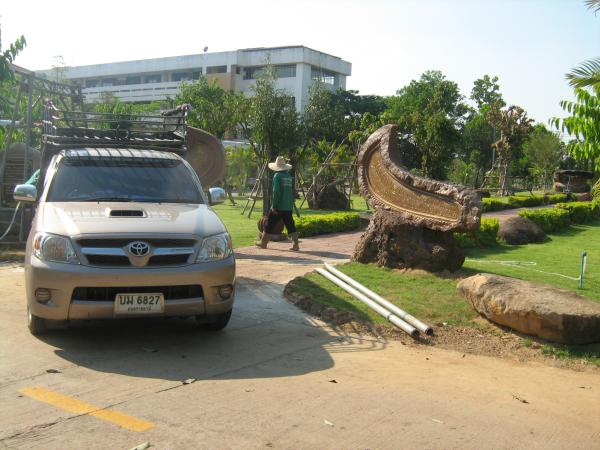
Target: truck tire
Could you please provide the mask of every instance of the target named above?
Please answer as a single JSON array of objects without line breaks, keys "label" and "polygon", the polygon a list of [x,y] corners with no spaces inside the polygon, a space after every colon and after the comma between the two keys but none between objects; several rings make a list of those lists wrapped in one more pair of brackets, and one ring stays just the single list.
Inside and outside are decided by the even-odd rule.
[{"label": "truck tire", "polygon": [[42,334],[47,331],[47,328],[45,320],[32,314],[30,309],[28,305],[27,309],[28,327],[30,331],[34,335],[38,335]]},{"label": "truck tire", "polygon": [[211,331],[220,331],[226,327],[230,319],[232,314],[232,310],[230,310],[225,313],[220,314],[216,316],[214,316],[215,320],[207,323],[200,323],[200,328],[204,330]]}]

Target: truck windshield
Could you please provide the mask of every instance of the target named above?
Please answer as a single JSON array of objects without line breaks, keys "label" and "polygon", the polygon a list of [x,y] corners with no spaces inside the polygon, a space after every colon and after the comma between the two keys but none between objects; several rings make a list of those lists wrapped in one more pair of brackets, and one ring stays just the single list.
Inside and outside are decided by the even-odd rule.
[{"label": "truck windshield", "polygon": [[46,201],[57,202],[75,202],[98,201],[176,203],[186,203],[199,204],[203,203],[201,192],[187,166],[181,160],[165,160],[121,161],[117,159],[90,159],[86,160],[63,160],[60,165],[50,187]]}]

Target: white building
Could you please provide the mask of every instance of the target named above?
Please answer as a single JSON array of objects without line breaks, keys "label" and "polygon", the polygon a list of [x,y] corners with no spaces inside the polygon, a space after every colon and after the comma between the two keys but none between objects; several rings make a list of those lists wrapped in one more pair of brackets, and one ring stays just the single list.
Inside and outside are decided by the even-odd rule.
[{"label": "white building", "polygon": [[[309,86],[317,79],[332,89],[345,88],[347,76],[351,75],[351,63],[334,56],[302,46],[291,46],[287,47],[255,48],[231,51],[130,61],[82,66],[67,67],[63,76],[67,79],[81,84],[87,102],[100,101],[104,93],[109,93],[125,102],[144,102],[173,98],[177,95],[181,82],[194,80],[203,75],[210,80],[215,80],[222,88],[250,94],[252,85],[267,61],[275,67],[278,76],[277,87],[286,91],[295,99],[296,108],[301,112],[307,103]],[[51,77],[54,72],[51,70],[41,71]]]}]

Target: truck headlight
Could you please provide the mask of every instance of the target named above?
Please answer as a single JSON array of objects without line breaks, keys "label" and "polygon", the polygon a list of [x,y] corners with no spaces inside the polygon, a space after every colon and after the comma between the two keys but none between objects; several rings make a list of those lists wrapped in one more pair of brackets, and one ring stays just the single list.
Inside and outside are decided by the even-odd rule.
[{"label": "truck headlight", "polygon": [[35,236],[33,242],[33,254],[41,260],[46,261],[74,264],[80,264],[80,262],[69,239],[62,236],[38,232]]},{"label": "truck headlight", "polygon": [[231,240],[228,233],[223,233],[205,238],[204,238],[199,252],[196,261],[198,263],[213,261],[222,260],[230,256],[233,252]]}]

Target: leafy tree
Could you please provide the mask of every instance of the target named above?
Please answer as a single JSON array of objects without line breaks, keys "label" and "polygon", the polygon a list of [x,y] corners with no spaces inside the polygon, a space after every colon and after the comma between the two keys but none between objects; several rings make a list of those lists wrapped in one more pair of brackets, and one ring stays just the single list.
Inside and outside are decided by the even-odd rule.
[{"label": "leafy tree", "polygon": [[500,92],[500,87],[498,83],[499,78],[496,76],[491,77],[485,74],[482,78],[475,80],[473,89],[472,89],[470,98],[475,101],[480,112],[485,105],[495,105],[501,108],[506,105]]},{"label": "leafy tree", "polygon": [[475,167],[473,163],[466,162],[460,159],[456,158],[452,160],[448,173],[448,178],[451,182],[463,185],[469,185],[474,184],[473,177],[477,172]]},{"label": "leafy tree", "polygon": [[353,128],[351,119],[347,111],[343,91],[332,92],[326,88],[324,84],[316,81],[309,89],[309,98],[303,114],[303,121],[305,136],[305,147],[319,140],[325,140],[329,142],[341,142]]},{"label": "leafy tree", "polygon": [[419,155],[421,172],[426,176],[437,179],[444,179],[452,156],[458,149],[461,139],[460,131],[468,108],[463,102],[463,98],[456,83],[446,79],[440,71],[427,71],[421,75],[420,80],[414,80],[408,85],[397,91],[397,95],[388,100],[388,108],[383,115],[385,121],[392,121],[398,123],[401,136],[400,141],[411,145]]},{"label": "leafy tree", "polygon": [[505,195],[511,192],[510,179],[513,162],[520,159],[522,155],[522,147],[524,143],[533,129],[532,124],[533,120],[528,117],[526,111],[518,106],[514,105],[505,109],[501,109],[497,107],[492,107],[488,113],[488,119],[494,128],[499,131],[500,137],[493,145],[495,149],[500,168],[499,181],[501,194]]},{"label": "leafy tree", "polygon": [[600,87],[600,57],[583,62],[580,66],[573,69],[566,76],[572,86],[576,88],[593,87]]},{"label": "leafy tree", "polygon": [[349,118],[360,119],[364,114],[368,113],[377,116],[383,112],[387,107],[386,101],[383,97],[375,95],[359,95],[359,91],[355,90],[347,90],[339,89],[336,91],[332,92],[335,104],[340,106],[346,117]]},{"label": "leafy tree", "polygon": [[562,131],[567,133],[575,138],[567,144],[567,149],[570,155],[578,160],[593,160],[596,170],[600,172],[600,87],[595,87],[590,90],[582,89],[575,89],[576,101],[561,101],[560,105],[570,116],[563,119],[557,118],[551,119],[551,124]]},{"label": "leafy tree", "polygon": [[[489,121],[487,115],[489,107],[484,104],[482,110],[471,115],[466,122],[463,129],[463,150],[460,156],[467,166],[472,172],[468,178],[470,182],[461,184],[471,184],[476,188],[480,187],[482,182],[485,171],[491,168],[493,161],[493,155],[492,146],[496,140],[496,133]],[[458,182],[451,178],[451,181]]]},{"label": "leafy tree", "polygon": [[180,91],[175,100],[177,104],[186,103],[191,105],[192,109],[188,114],[188,123],[192,126],[200,128],[211,133],[220,138],[224,136],[226,132],[234,129],[235,125],[235,113],[233,108],[234,104],[232,97],[233,94],[220,87],[214,79],[212,83],[202,76],[198,80],[192,83],[183,82],[180,87]]},{"label": "leafy tree", "polygon": [[241,193],[243,192],[248,176],[254,172],[256,168],[255,154],[252,147],[225,147],[227,164],[225,184]]},{"label": "leafy tree", "polygon": [[531,174],[540,181],[540,185],[545,189],[548,189],[551,182],[553,172],[558,169],[561,163],[566,158],[566,152],[565,145],[561,140],[557,134],[547,130],[545,126],[540,124],[536,126],[527,140],[524,145],[524,153],[528,160],[530,167]]},{"label": "leafy tree", "polygon": [[1,34],[0,36],[0,82],[13,79],[13,73],[10,68],[10,64],[13,63],[17,55],[25,48],[26,44],[25,38],[21,35],[14,43],[10,44],[8,48],[4,50],[2,50]]}]

